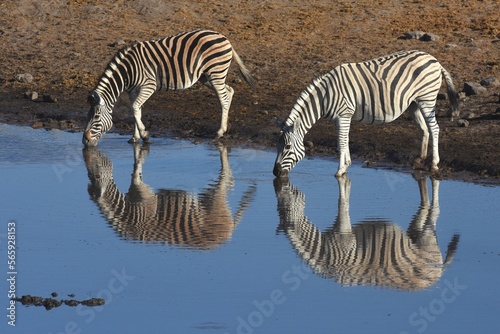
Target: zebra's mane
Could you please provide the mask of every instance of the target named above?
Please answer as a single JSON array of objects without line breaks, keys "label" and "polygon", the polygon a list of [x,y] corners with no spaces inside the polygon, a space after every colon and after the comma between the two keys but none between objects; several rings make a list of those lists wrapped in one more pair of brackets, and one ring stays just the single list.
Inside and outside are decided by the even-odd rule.
[{"label": "zebra's mane", "polygon": [[[289,127],[295,127],[297,119],[301,119],[308,116],[303,114],[309,109],[303,107],[311,103],[310,95],[317,95],[316,87],[321,86],[324,81],[324,77],[330,72],[324,72],[314,78],[310,84],[302,91],[289,116],[285,123]],[[302,120],[299,124],[303,124]]]},{"label": "zebra's mane", "polygon": [[120,73],[117,74],[117,70],[119,73],[119,66],[122,66],[123,62],[128,56],[129,52],[141,42],[124,47],[118,51],[115,55],[108,63],[105,69],[99,78],[95,86],[94,91],[98,91],[101,96],[106,102],[111,109],[122,91],[125,90],[128,83],[126,77],[122,77]]},{"label": "zebra's mane", "polygon": [[139,43],[135,43],[135,44],[121,48],[115,55],[108,63],[103,73],[100,78],[99,83],[101,82],[103,77],[110,78],[113,76],[114,71],[116,71],[118,64],[119,66],[122,62],[124,58],[125,59],[130,50],[136,45]]}]

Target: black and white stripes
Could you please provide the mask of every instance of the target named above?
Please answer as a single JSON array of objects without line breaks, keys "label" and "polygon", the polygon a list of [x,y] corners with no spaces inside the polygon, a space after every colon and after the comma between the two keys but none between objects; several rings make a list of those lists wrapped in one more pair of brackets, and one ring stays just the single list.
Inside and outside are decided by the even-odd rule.
[{"label": "black and white stripes", "polygon": [[273,171],[276,176],[285,176],[305,155],[303,140],[304,136],[320,117],[336,121],[338,134],[339,161],[338,176],[344,174],[351,162],[348,144],[351,119],[368,124],[380,124],[390,122],[399,117],[404,111],[409,110],[412,114],[421,131],[422,139],[420,157],[423,161],[427,155],[429,131],[432,135],[432,156],[431,171],[438,171],[439,156],[438,149],[439,128],[436,121],[434,110],[438,93],[444,76],[451,105],[452,116],[458,112],[458,99],[451,77],[435,58],[424,52],[415,50],[400,52],[365,62],[341,64],[330,72],[316,79],[303,91],[284,124],[278,144],[278,153]]},{"label": "black and white stripes", "polygon": [[190,87],[198,80],[215,90],[221,105],[222,115],[221,126],[217,133],[220,138],[227,131],[227,118],[233,94],[233,89],[225,83],[226,78],[231,61],[235,60],[245,81],[253,86],[253,80],[250,74],[226,37],[216,32],[205,30],[195,30],[158,40],[137,43],[118,52],[104,71],[90,97],[91,108],[88,115],[88,122],[83,138],[83,143],[87,146],[95,146],[103,133],[109,130],[112,125],[111,115],[113,107],[120,94],[125,90],[129,93],[135,120],[135,131],[131,142],[136,142],[141,138],[146,141],[150,138],[141,119],[141,107],[155,91],[185,89]]},{"label": "black and white stripes", "polygon": [[436,228],[439,212],[439,180],[432,178],[432,199],[430,199],[425,178],[417,179],[421,200],[419,208],[405,231],[399,225],[387,220],[376,219],[366,220],[356,224],[351,223],[349,209],[351,182],[345,174],[337,179],[339,187],[338,212],[334,224],[322,231],[305,215],[306,207],[306,196],[295,186],[287,180],[277,178],[274,183],[280,221],[278,232],[283,230],[299,257],[305,261],[315,273],[344,285],[362,285],[379,286],[411,291],[425,289],[436,283],[453,260],[459,241],[459,235],[455,234],[451,237],[444,260],[437,241]]},{"label": "black and white stripes", "polygon": [[233,179],[229,162],[228,151],[225,146],[219,146],[221,167],[218,177],[215,182],[200,192],[195,193],[177,189],[162,189],[155,191],[148,185],[143,182],[143,165],[149,150],[149,145],[142,145],[135,143],[134,148],[134,166],[129,187],[127,193],[121,192],[114,180],[112,160],[95,147],[84,148],[83,155],[86,165],[90,183],[88,189],[91,199],[95,202],[104,218],[120,237],[124,239],[149,243],[162,243],[195,249],[214,249],[228,241],[253,199],[256,189],[254,185],[249,186],[241,198],[236,212],[232,213],[228,200],[228,196],[233,184]]}]

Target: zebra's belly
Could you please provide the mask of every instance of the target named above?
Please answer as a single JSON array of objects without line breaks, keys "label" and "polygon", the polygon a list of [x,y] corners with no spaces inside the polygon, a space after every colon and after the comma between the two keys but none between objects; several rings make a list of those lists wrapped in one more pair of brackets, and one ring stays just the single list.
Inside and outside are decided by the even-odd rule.
[{"label": "zebra's belly", "polygon": [[176,81],[172,78],[162,78],[161,80],[157,81],[157,86],[159,91],[162,90],[180,90],[187,89],[194,85],[198,80],[200,78],[194,77],[192,78],[185,78],[181,81],[179,77]]},{"label": "zebra's belly", "polygon": [[391,122],[395,120],[403,113],[405,109],[401,110],[398,108],[386,107],[384,108],[380,107],[373,110],[369,107],[365,107],[357,108],[352,118],[352,120],[361,122],[367,124],[380,124],[387,123]]}]

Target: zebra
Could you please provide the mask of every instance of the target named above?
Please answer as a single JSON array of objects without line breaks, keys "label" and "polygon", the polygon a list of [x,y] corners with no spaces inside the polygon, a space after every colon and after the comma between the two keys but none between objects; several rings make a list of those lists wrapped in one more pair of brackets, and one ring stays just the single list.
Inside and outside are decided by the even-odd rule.
[{"label": "zebra", "polygon": [[460,235],[455,234],[449,243],[444,261],[436,240],[436,226],[439,215],[439,180],[432,178],[432,201],[430,201],[425,177],[417,178],[421,199],[419,208],[405,233],[400,226],[389,221],[378,219],[365,220],[358,224],[351,225],[349,213],[349,204],[351,181],[345,174],[337,178],[339,186],[338,215],[333,226],[322,232],[304,215],[306,203],[304,194],[286,179],[276,178],[274,182],[280,220],[278,232],[284,231],[298,255],[320,276],[331,279],[344,286],[357,286],[362,285],[379,286],[410,291],[422,290],[435,284],[443,274],[445,269],[450,266],[456,253]]},{"label": "zebra", "polygon": [[229,240],[235,228],[241,220],[245,211],[253,200],[256,189],[255,185],[250,185],[242,196],[237,212],[233,216],[227,200],[227,195],[232,186],[232,175],[228,158],[227,148],[221,144],[218,148],[220,152],[221,168],[216,184],[211,185],[199,193],[190,192],[176,189],[162,189],[156,192],[143,182],[142,167],[149,150],[148,144],[142,145],[134,143],[134,167],[128,192],[124,194],[118,189],[113,177],[113,165],[111,160],[95,147],[83,148],[83,156],[87,168],[89,180],[88,192],[93,202],[95,202],[104,218],[120,237],[126,240],[138,241],[146,243],[163,243],[188,249],[205,250],[215,249]]},{"label": "zebra", "polygon": [[275,176],[284,177],[305,155],[304,136],[319,118],[325,118],[336,122],[339,156],[339,164],[336,176],[344,174],[351,163],[349,148],[349,132],[351,120],[361,121],[366,124],[380,124],[395,121],[406,109],[412,114],[421,132],[421,150],[418,160],[426,160],[430,130],[432,142],[432,153],[431,172],[437,173],[439,160],[438,145],[439,129],[435,115],[435,106],[443,75],[447,85],[447,91],[451,106],[449,114],[453,117],[459,115],[458,97],[450,74],[434,57],[422,51],[413,50],[411,51],[402,51],[364,62],[342,64],[331,71],[315,79],[301,94],[286,120],[278,123],[282,127],[277,146],[278,151],[273,170]]},{"label": "zebra", "polygon": [[236,61],[243,78],[250,86],[254,86],[254,81],[249,71],[226,37],[214,31],[200,29],[156,40],[140,42],[119,51],[109,63],[97,83],[88,100],[91,106],[87,118],[87,123],[83,136],[82,141],[85,146],[96,146],[102,135],[112,127],[112,109],[120,94],[124,91],[128,92],[135,121],[134,135],[128,142],[133,143],[141,139],[145,142],[149,142],[149,134],[141,120],[142,106],[155,91],[185,89],[190,87],[199,80],[216,92],[221,106],[222,116],[220,128],[217,133],[217,137],[222,137],[227,129],[228,114],[234,90],[225,81],[232,59]]}]

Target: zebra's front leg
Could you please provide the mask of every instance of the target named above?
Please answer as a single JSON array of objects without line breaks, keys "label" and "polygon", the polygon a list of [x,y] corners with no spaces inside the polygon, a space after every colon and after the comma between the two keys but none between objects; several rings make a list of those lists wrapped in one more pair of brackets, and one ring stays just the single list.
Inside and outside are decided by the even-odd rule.
[{"label": "zebra's front leg", "polygon": [[228,85],[225,85],[225,92],[221,92],[217,91],[218,96],[220,101],[222,111],[221,120],[221,124],[220,128],[217,132],[217,138],[221,138],[227,130],[228,116],[229,111],[232,99],[234,92],[233,88]]},{"label": "zebra's front leg", "polygon": [[149,132],[145,130],[145,127],[141,120],[142,116],[142,106],[155,91],[156,87],[156,83],[153,79],[143,85],[130,91],[129,95],[132,107],[132,111],[135,121],[135,126],[134,133],[133,137],[129,141],[129,143],[135,143],[141,139],[146,143],[149,142]]},{"label": "zebra's front leg", "polygon": [[134,131],[134,135],[133,136],[128,142],[130,143],[134,143],[138,142],[141,138],[146,143],[148,143],[150,137],[149,132],[145,130],[145,127],[141,120],[142,116],[141,108],[139,107],[134,107],[133,105],[133,113],[135,121]]},{"label": "zebra's front leg", "polygon": [[343,175],[347,172],[347,168],[351,165],[351,161],[349,147],[349,134],[351,119],[351,117],[339,117],[337,120],[338,144],[339,158],[339,166],[335,177],[339,177]]}]

